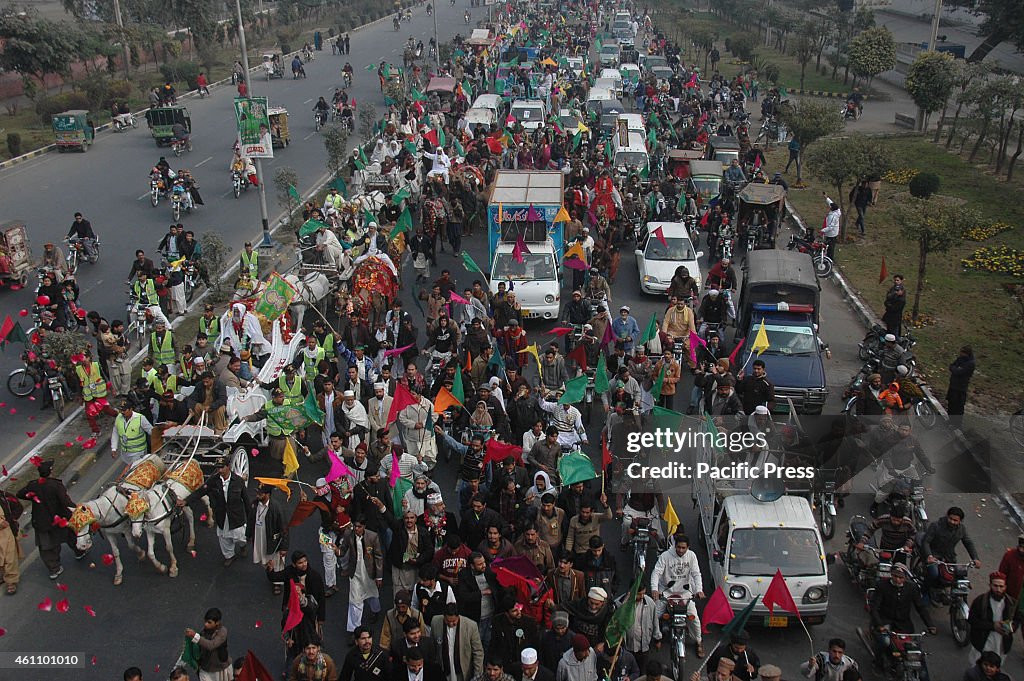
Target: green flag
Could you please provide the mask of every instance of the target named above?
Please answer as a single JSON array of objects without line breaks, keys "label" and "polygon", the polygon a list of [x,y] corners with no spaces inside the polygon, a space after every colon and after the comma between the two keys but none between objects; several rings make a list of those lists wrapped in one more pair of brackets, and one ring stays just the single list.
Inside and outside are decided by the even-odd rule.
[{"label": "green flag", "polygon": [[584,399],[588,381],[588,377],[585,374],[565,382],[565,391],[558,401],[559,404],[571,404],[579,402]]},{"label": "green flag", "polygon": [[359,148],[358,146],[359,155],[360,159],[364,165],[364,166],[369,164],[369,162],[361,145]]},{"label": "green flag", "polygon": [[660,399],[663,388],[664,378],[665,377],[666,365],[663,364],[662,368],[650,391],[653,398],[656,400]]},{"label": "green flag", "polygon": [[317,232],[320,228],[329,229],[329,226],[324,223],[314,219],[309,219],[300,227],[299,234],[300,238]]},{"label": "green flag", "polygon": [[406,151],[411,155],[416,153],[416,143],[410,140],[406,140],[403,144]]},{"label": "green flag", "polygon": [[654,406],[650,412],[650,423],[652,428],[657,428],[678,431],[682,430],[684,415],[679,412],[658,406]]},{"label": "green flag", "polygon": [[463,372],[461,366],[457,366],[451,392],[454,397],[464,404],[465,402],[465,392],[463,384]]},{"label": "green flag", "polygon": [[613,157],[613,153],[612,146],[609,140],[604,143],[605,153],[606,157],[608,161],[612,161]]},{"label": "green flag", "polygon": [[388,238],[393,241],[399,234],[412,230],[412,218],[407,205],[399,217],[394,228],[391,231]]},{"label": "green flag", "polygon": [[337,177],[332,186],[338,190],[346,199],[347,197],[347,186],[343,178],[339,176]]},{"label": "green flag", "polygon": [[636,612],[636,597],[643,579],[643,571],[639,570],[633,584],[622,604],[614,611],[606,626],[606,640],[609,646],[615,648],[621,641],[634,624]]},{"label": "green flag", "polygon": [[463,91],[465,92],[467,99],[472,100],[473,98],[473,90],[467,77],[462,84]]},{"label": "green flag", "polygon": [[411,88],[410,99],[413,101],[427,101],[427,96],[415,88]]},{"label": "green flag", "polygon": [[599,477],[589,456],[581,452],[571,452],[562,456],[559,460],[557,466],[559,475],[563,485],[570,485],[579,482],[583,482]]},{"label": "green flag", "polygon": [[573,151],[577,150],[581,143],[582,139],[582,132],[578,132],[573,135],[572,145]]},{"label": "green flag", "polygon": [[402,201],[410,197],[411,195],[411,190],[408,185],[404,186],[395,193],[392,198],[391,201],[394,206],[400,205]]},{"label": "green flag", "polygon": [[607,371],[607,358],[605,352],[600,352],[595,372],[594,383],[594,391],[599,395],[609,391],[609,377]]},{"label": "green flag", "polygon": [[640,171],[640,175],[641,179],[645,180],[649,179],[650,170],[648,165],[643,167]]},{"label": "green flag", "polygon": [[713,441],[715,444],[715,448],[722,451],[718,445],[719,439],[719,432],[717,427],[715,424],[713,419],[710,414],[706,414],[706,428],[707,432],[711,433],[713,437]]},{"label": "green flag", "polygon": [[288,192],[289,196],[297,202],[301,202],[301,197],[295,186],[290,184],[288,187]]},{"label": "green flag", "polygon": [[365,68],[366,72],[372,72],[376,70],[377,66],[374,64],[367,64]]},{"label": "green flag", "polygon": [[486,277],[487,276],[480,268],[466,251],[464,249],[460,254],[465,268],[471,272],[476,272]]},{"label": "green flag", "polygon": [[364,206],[363,210],[364,224],[368,225],[371,222],[376,222],[377,220],[376,216],[372,213]]},{"label": "green flag", "polygon": [[492,356],[488,363],[488,367],[494,366],[499,369],[504,369],[505,367],[504,359],[500,351],[495,350],[492,354]]},{"label": "green flag", "polygon": [[186,637],[184,640],[183,650],[181,655],[181,659],[184,664],[194,670],[198,670],[199,658],[201,653],[201,649],[198,644],[194,642],[192,638]]},{"label": "green flag", "polygon": [[325,412],[320,409],[317,402],[315,390],[310,390],[303,404],[303,410],[305,415],[309,422],[314,423],[318,425],[323,426],[325,416]]},{"label": "green flag", "polygon": [[444,147],[447,143],[445,134],[442,126],[438,126],[436,129],[438,141],[439,146]]},{"label": "green flag", "polygon": [[647,326],[641,335],[639,340],[639,344],[645,344],[654,338],[658,336],[658,326],[656,313],[651,315],[652,316]]},{"label": "green flag", "polygon": [[453,140],[454,147],[459,157],[465,157],[466,153],[464,148],[461,144],[457,138]]},{"label": "green flag", "polygon": [[730,637],[744,628],[751,615],[754,608],[761,600],[760,596],[752,599],[750,603],[738,614],[733,617],[721,630],[721,638],[724,640]]},{"label": "green flag", "polygon": [[680,192],[678,200],[677,199],[676,210],[677,212],[681,213],[685,210],[687,202],[687,196],[685,192]]}]

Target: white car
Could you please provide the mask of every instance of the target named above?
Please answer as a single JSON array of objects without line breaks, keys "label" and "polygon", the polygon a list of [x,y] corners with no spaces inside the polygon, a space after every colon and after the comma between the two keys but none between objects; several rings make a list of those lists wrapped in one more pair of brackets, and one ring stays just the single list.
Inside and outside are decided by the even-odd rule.
[{"label": "white car", "polygon": [[522,309],[523,319],[557,319],[560,308],[561,284],[554,245],[549,239],[547,243],[529,243],[530,253],[523,254],[523,263],[517,263],[513,255],[514,243],[501,242],[497,244],[491,270],[490,287],[491,293],[496,293],[498,282],[506,283],[509,290],[514,291]]},{"label": "white car", "polygon": [[[635,250],[641,290],[649,294],[662,294],[666,292],[678,267],[685,266],[690,274],[700,285],[703,280],[699,265],[699,258],[705,254],[694,249],[685,224],[669,222],[651,222],[646,225],[646,233]],[[666,243],[665,245],[654,233],[660,227]]]}]

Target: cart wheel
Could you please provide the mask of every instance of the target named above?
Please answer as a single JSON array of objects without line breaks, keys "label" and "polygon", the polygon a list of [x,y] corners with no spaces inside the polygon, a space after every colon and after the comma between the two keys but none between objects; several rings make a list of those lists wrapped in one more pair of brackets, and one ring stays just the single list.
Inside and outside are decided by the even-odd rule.
[{"label": "cart wheel", "polygon": [[19,369],[10,374],[7,381],[8,390],[13,394],[19,397],[25,397],[31,394],[35,387],[35,378],[24,369]]},{"label": "cart wheel", "polygon": [[238,475],[247,482],[249,478],[250,469],[249,464],[249,454],[247,448],[243,446],[237,446],[232,452],[230,460],[232,472]]},{"label": "cart wheel", "polygon": [[28,277],[27,273],[23,273],[18,280],[21,287],[23,288],[27,286],[28,282]]},{"label": "cart wheel", "polygon": [[88,141],[83,141],[81,145],[81,151],[85,154],[88,150],[89,145]]}]

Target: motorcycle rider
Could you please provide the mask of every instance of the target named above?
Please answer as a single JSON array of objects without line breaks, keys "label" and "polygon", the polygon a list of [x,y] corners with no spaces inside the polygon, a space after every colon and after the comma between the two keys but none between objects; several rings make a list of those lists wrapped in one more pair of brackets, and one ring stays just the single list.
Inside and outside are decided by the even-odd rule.
[{"label": "motorcycle rider", "polygon": [[293,75],[293,79],[298,78],[301,74],[302,78],[306,76],[304,69],[303,61],[301,59],[298,55],[295,55],[291,63],[291,68]]},{"label": "motorcycle rider", "polygon": [[[910,504],[904,500],[893,505],[889,514],[878,517],[869,525],[863,527],[863,532],[854,547],[857,551],[857,558],[863,567],[868,568],[876,566],[879,561],[875,552],[868,550],[868,546],[875,546],[882,551],[896,552],[902,549],[913,550],[916,529],[911,516],[912,510]],[[880,530],[881,534],[878,543],[874,539],[874,535]],[[904,560],[910,560],[908,555]]]},{"label": "motorcycle rider", "polygon": [[163,259],[168,263],[176,261],[180,258],[180,243],[182,239],[182,232],[183,226],[180,224],[173,224],[169,226],[169,230],[160,241],[158,245],[158,251],[163,255]]},{"label": "motorcycle rider", "polygon": [[661,330],[673,340],[682,339],[685,348],[689,351],[690,333],[696,331],[693,310],[684,300],[677,299],[675,306],[665,312]]},{"label": "motorcycle rider", "polygon": [[44,252],[40,266],[51,273],[56,284],[61,283],[68,276],[67,263],[63,251],[53,243],[46,243],[44,246]]},{"label": "motorcycle rider", "polygon": [[175,142],[181,143],[187,147],[189,143],[190,135],[189,131],[183,123],[179,122],[175,122],[172,126],[172,131]]},{"label": "motorcycle rider", "polygon": [[321,95],[312,110],[317,118],[319,118],[321,125],[326,124],[329,118],[330,106],[326,101]]},{"label": "motorcycle rider", "polygon": [[846,654],[846,642],[841,638],[833,638],[829,640],[827,650],[820,652],[801,665],[801,670],[804,676],[815,681],[841,681],[845,678],[845,673],[849,670],[858,670],[857,662]]},{"label": "motorcycle rider", "polygon": [[697,298],[699,293],[699,284],[690,274],[687,267],[680,265],[675,271],[666,292],[667,296],[675,296],[680,299],[691,298]]},{"label": "motorcycle rider", "polygon": [[347,76],[346,82],[350,86],[353,78],[354,70],[350,62],[346,62],[342,69],[343,79]]},{"label": "motorcycle rider", "polygon": [[717,286],[711,286],[703,299],[697,311],[696,316],[699,323],[699,335],[706,340],[709,326],[713,324],[720,329],[727,321],[728,307],[726,299],[721,293]]},{"label": "motorcycle rider", "polygon": [[164,156],[161,156],[153,168],[153,171],[159,172],[162,177],[165,189],[165,191],[169,189],[172,172],[168,162],[167,161]]},{"label": "motorcycle rider", "polygon": [[[922,542],[921,553],[926,563],[927,576],[926,585],[933,589],[939,585],[939,576],[938,561],[953,563],[957,562],[956,545],[962,542],[970,557],[975,568],[980,569],[981,565],[974,542],[969,536],[963,522],[965,515],[963,508],[953,506],[948,509],[945,516],[931,523],[926,531]],[[943,594],[938,598],[943,602],[948,598]]]},{"label": "motorcycle rider", "polygon": [[724,174],[724,178],[728,183],[735,184],[745,183],[747,180],[745,173],[739,163],[738,159],[733,159]]},{"label": "motorcycle rider", "polygon": [[898,428],[899,438],[882,456],[878,470],[877,489],[871,509],[872,514],[877,512],[881,503],[885,501],[895,484],[898,477],[903,476],[919,481],[921,477],[915,466],[915,459],[920,462],[927,474],[934,474],[935,470],[925,452],[916,438],[912,436],[912,426],[908,423],[901,423]]},{"label": "motorcycle rider", "polygon": [[853,90],[846,100],[848,104],[853,104],[856,108],[857,112],[855,117],[859,119],[863,112],[863,102],[864,96],[860,91],[859,87],[854,87]]},{"label": "motorcycle rider", "polygon": [[611,288],[606,279],[600,273],[598,269],[595,267],[590,269],[590,276],[587,285],[587,297],[591,299],[601,300],[607,303],[611,303]]},{"label": "motorcycle rider", "polygon": [[[934,635],[937,631],[931,620],[930,614],[924,604],[920,590],[915,582],[909,578],[909,571],[905,566],[898,564],[893,566],[890,578],[879,583],[871,597],[870,606],[871,625],[875,632],[876,648],[875,665],[880,671],[883,665],[892,663],[890,633],[915,633],[916,629],[913,623],[911,609],[916,609],[930,634]],[[922,678],[927,679],[925,656],[922,656]]]},{"label": "motorcycle rider", "polygon": [[98,239],[89,220],[85,219],[81,212],[76,212],[67,236],[68,240],[81,240],[88,258],[93,262],[97,256],[95,244]]},{"label": "motorcycle rider", "polygon": [[705,654],[702,642],[700,621],[694,601],[693,594],[698,598],[704,598],[702,579],[696,554],[689,550],[689,538],[684,534],[676,533],[673,538],[674,546],[660,555],[651,573],[651,595],[656,603],[656,621],[660,621],[667,608],[667,599],[662,599],[661,595],[680,594],[686,599],[687,621],[688,634],[696,642],[696,657],[703,658]]}]

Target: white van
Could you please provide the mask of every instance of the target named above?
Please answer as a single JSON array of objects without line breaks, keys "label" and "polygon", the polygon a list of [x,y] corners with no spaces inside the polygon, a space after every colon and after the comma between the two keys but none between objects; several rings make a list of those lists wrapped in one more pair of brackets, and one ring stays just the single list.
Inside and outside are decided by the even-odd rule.
[{"label": "white van", "polygon": [[649,156],[644,135],[640,133],[629,131],[627,137],[627,144],[622,144],[618,134],[612,136],[612,147],[613,151],[612,166],[618,170],[625,170],[632,167],[638,170],[649,167]]},{"label": "white van", "polygon": [[600,102],[616,99],[615,94],[612,90],[606,88],[592,87],[589,92],[586,107],[588,111],[592,111],[600,114]]},{"label": "white van", "polygon": [[634,113],[623,113],[618,115],[618,121],[626,121],[627,130],[631,133],[636,132],[640,134],[646,139],[647,133],[644,120],[642,115]]},{"label": "white van", "polygon": [[496,94],[482,94],[477,96],[472,105],[471,109],[484,109],[492,112],[494,121],[502,121],[503,117],[504,106],[501,96]]},{"label": "white van", "polygon": [[527,130],[535,130],[543,126],[547,117],[545,104],[543,100],[528,100],[524,99],[513,102],[510,111],[510,115]]},{"label": "white van", "polygon": [[601,70],[598,80],[595,83],[595,87],[599,81],[611,81],[614,87],[613,88],[617,96],[621,98],[623,90],[623,79],[622,75],[618,69],[612,69],[606,68]]},{"label": "white van", "polygon": [[606,89],[611,91],[617,99],[621,94],[621,80],[614,80],[610,78],[598,77],[594,82],[592,88]]},{"label": "white van", "polygon": [[496,293],[498,282],[507,283],[509,289],[514,290],[518,301],[521,305],[523,318],[530,319],[541,318],[547,320],[555,319],[559,316],[561,287],[556,249],[552,241],[548,239],[545,243],[529,243],[530,252],[522,255],[523,263],[518,263],[513,253],[515,243],[501,242],[497,244],[491,269],[490,286],[491,293]]}]

